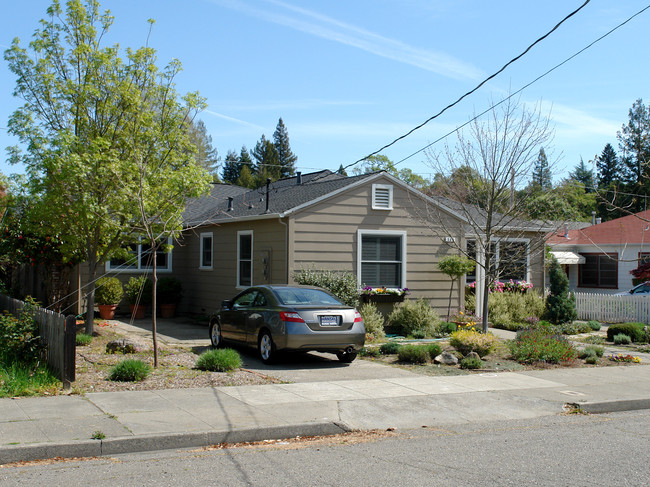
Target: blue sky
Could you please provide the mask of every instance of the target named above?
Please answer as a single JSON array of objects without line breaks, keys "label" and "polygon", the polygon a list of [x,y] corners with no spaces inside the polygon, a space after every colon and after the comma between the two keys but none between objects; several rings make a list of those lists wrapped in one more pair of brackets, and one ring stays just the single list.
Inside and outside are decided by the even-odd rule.
[{"label": "blue sky", "polygon": [[[160,66],[177,57],[185,68],[176,82],[180,92],[198,91],[207,98],[209,108],[198,117],[204,121],[221,158],[231,149],[238,151],[245,144],[250,150],[263,134],[270,138],[280,117],[285,121],[299,171],[308,172],[325,168],[334,170],[360,159],[413,128],[481,82],[581,4],[582,0],[549,0],[541,2],[466,0],[360,0],[349,1],[259,0],[103,0],[102,9],[109,8],[116,19],[106,42],[134,48],[146,43],[149,17],[157,20],[149,44],[157,49]],[[520,99],[527,104],[540,103],[555,127],[554,143],[545,149],[557,159],[554,181],[566,175],[581,161],[590,161],[609,142],[617,149],[616,132],[626,122],[629,108],[638,97],[650,103],[650,65],[647,48],[650,43],[650,9],[523,92]],[[592,0],[585,8],[498,77],[434,121],[384,152],[392,161],[400,161],[487,108],[490,102],[522,87],[646,6],[646,1],[622,0]],[[4,2],[0,10],[0,47],[4,51],[17,36],[26,46],[50,2],[43,0],[25,0],[21,2]],[[16,81],[4,60],[0,61],[0,146],[4,148],[17,142],[6,131],[7,119],[20,102],[11,95]],[[398,165],[430,178],[432,170],[422,152]],[[3,154],[0,169],[3,173],[23,172],[21,168],[7,165]]]}]

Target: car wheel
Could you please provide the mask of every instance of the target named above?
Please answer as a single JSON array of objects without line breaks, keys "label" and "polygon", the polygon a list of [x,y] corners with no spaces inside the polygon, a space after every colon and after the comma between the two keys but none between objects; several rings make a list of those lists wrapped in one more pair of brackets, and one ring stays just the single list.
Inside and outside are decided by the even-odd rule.
[{"label": "car wheel", "polygon": [[263,362],[267,364],[272,362],[275,357],[275,346],[272,339],[270,332],[264,330],[260,335],[258,342],[258,349],[260,357]]},{"label": "car wheel", "polygon": [[355,351],[351,352],[341,351],[336,353],[337,356],[340,362],[345,363],[350,363],[356,359],[358,352]]},{"label": "car wheel", "polygon": [[210,324],[210,328],[209,332],[212,348],[219,348],[222,344],[222,339],[221,328],[219,322],[215,320]]}]

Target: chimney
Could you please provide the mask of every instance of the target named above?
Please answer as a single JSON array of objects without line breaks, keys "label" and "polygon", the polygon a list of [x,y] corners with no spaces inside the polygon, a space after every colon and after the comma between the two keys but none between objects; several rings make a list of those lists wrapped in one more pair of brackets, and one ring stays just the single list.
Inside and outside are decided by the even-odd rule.
[{"label": "chimney", "polygon": [[270,212],[269,207],[270,186],[271,182],[271,178],[267,178],[266,183],[266,208],[265,213],[269,213]]},{"label": "chimney", "polygon": [[597,219],[596,217],[596,224],[598,224],[602,223],[602,218],[598,217]]},{"label": "chimney", "polygon": [[569,237],[569,226],[570,225],[566,224],[565,225],[564,237],[568,239]]},{"label": "chimney", "polygon": [[596,223],[596,211],[592,211],[592,225],[595,225]]},{"label": "chimney", "polygon": [[228,197],[228,206],[227,211],[233,211],[233,197]]},{"label": "chimney", "polygon": [[302,180],[301,173],[299,170],[297,173],[296,171],[296,183],[297,185],[301,185],[302,184]]}]

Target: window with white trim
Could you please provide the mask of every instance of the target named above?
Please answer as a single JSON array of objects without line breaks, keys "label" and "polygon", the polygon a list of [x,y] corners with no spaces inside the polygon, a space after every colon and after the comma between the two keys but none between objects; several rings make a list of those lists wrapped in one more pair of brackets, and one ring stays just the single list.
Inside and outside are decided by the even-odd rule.
[{"label": "window with white trim", "polygon": [[172,270],[172,250],[167,251],[166,247],[172,245],[172,239],[168,238],[165,245],[162,240],[153,254],[151,244],[145,243],[132,244],[127,248],[128,256],[125,258],[113,258],[106,263],[106,270],[109,271],[144,272],[153,269],[153,259],[156,258],[156,266],[158,271],[167,272]]},{"label": "window with white trim", "polygon": [[199,268],[202,269],[209,270],[213,269],[213,232],[207,233],[200,233],[200,264]]},{"label": "window with white trim", "polygon": [[[490,253],[491,257],[491,268],[492,272],[498,275],[498,280],[502,281],[530,281],[529,270],[530,270],[529,259],[529,239],[511,239],[505,238],[498,241],[493,240],[486,252]],[[467,252],[468,258],[475,260],[478,267],[477,244],[476,240],[467,239]],[[472,282],[476,280],[476,268],[465,276],[468,283]],[[480,260],[484,264],[484,258]]]},{"label": "window with white trim", "polygon": [[358,230],[358,273],[360,285],[375,287],[400,288],[406,287],[406,232],[392,232],[364,230]]},{"label": "window with white trim", "polygon": [[246,287],[252,285],[253,267],[253,231],[239,231],[237,235],[237,260],[238,264],[237,271],[237,287]]},{"label": "window with white trim", "polygon": [[372,187],[372,209],[377,210],[393,210],[393,185],[373,184]]}]

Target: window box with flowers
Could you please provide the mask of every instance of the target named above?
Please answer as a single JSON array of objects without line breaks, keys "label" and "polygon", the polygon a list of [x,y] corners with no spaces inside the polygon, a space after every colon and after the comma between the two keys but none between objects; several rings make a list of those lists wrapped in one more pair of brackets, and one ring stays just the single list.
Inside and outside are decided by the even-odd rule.
[{"label": "window box with flowers", "polygon": [[408,293],[408,288],[387,288],[385,287],[375,288],[367,286],[362,289],[360,295],[361,301],[364,303],[372,302],[379,303],[385,303],[400,302],[404,301],[405,297]]}]

